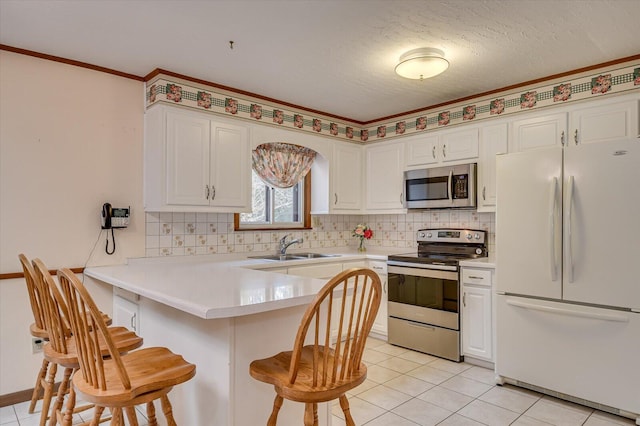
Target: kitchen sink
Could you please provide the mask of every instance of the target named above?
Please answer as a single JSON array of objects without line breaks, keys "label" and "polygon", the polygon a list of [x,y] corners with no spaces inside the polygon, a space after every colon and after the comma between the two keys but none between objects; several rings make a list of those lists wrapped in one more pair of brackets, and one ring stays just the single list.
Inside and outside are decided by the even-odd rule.
[{"label": "kitchen sink", "polygon": [[341,256],[334,254],[328,254],[312,253],[307,252],[303,253],[297,253],[287,254],[283,256],[277,255],[269,255],[251,256],[247,257],[253,259],[272,260],[277,261],[296,260],[313,259],[317,258],[336,257]]},{"label": "kitchen sink", "polygon": [[300,258],[312,259],[317,258],[335,257],[339,257],[341,255],[333,254],[326,254],[316,253],[307,252],[303,253],[294,253],[290,255],[294,256],[298,256]]}]

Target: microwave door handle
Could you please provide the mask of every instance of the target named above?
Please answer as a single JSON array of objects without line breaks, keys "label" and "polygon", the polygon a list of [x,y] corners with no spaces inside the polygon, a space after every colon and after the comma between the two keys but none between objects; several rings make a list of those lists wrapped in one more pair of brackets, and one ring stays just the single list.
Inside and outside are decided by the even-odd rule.
[{"label": "microwave door handle", "polygon": [[451,203],[453,203],[453,170],[450,170],[449,176],[448,179],[448,198]]}]

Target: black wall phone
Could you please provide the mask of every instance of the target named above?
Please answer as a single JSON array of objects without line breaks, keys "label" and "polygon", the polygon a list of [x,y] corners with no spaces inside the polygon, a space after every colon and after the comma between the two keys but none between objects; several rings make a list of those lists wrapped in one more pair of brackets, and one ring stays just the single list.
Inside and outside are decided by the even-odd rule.
[{"label": "black wall phone", "polygon": [[129,224],[130,208],[113,208],[110,203],[104,203],[102,209],[102,229],[122,228],[126,228]]},{"label": "black wall phone", "polygon": [[126,228],[129,224],[130,208],[113,208],[110,203],[105,203],[102,208],[101,221],[102,229],[111,230],[111,236],[113,243],[113,249],[109,251],[109,235],[107,232],[107,236],[105,250],[108,255],[112,255],[115,251],[116,247],[115,238],[113,228]]}]

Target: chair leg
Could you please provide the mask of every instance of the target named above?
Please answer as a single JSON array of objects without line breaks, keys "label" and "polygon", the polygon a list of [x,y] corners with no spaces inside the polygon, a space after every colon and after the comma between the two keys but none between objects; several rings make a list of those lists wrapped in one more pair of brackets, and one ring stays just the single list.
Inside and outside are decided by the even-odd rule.
[{"label": "chair leg", "polygon": [[41,368],[38,374],[32,395],[30,405],[28,411],[29,415],[34,413],[37,402],[40,398],[40,392],[43,388],[42,383],[46,378],[48,368],[49,364],[49,360],[43,359]]},{"label": "chair leg", "polygon": [[276,426],[278,413],[283,403],[283,397],[279,395],[276,395],[273,406],[273,409],[267,423],[267,426]]},{"label": "chair leg", "polygon": [[56,400],[51,408],[51,412],[49,421],[48,426],[56,426],[58,418],[57,418],[59,410],[61,413],[64,403],[64,398],[67,392],[69,386],[71,374],[72,374],[73,370],[72,368],[65,368],[63,378],[58,389],[57,396]]},{"label": "chair leg", "polygon": [[157,421],[155,413],[155,406],[153,401],[149,401],[147,404],[147,417],[149,425],[150,426],[157,426]]},{"label": "chair leg", "polygon": [[[66,408],[64,414],[61,424],[64,426],[72,426],[73,420],[73,415],[75,411],[76,401],[76,397],[75,390],[72,383],[70,381],[69,393],[66,404]],[[56,426],[55,425],[50,426]]]},{"label": "chair leg", "polygon": [[100,422],[102,416],[103,410],[104,412],[105,407],[101,406],[95,406],[93,419],[92,420],[90,424],[90,426],[98,426]]},{"label": "chair leg", "polygon": [[135,407],[130,406],[125,408],[127,416],[129,420],[129,425],[132,426],[138,426],[138,424],[136,412]]},{"label": "chair leg", "polygon": [[350,410],[349,403],[346,396],[342,394],[339,398],[340,405],[342,409],[345,416],[345,422],[347,426],[355,426],[355,423],[350,413]]},{"label": "chair leg", "polygon": [[177,426],[172,413],[172,408],[171,404],[167,395],[165,394],[160,398],[161,400],[161,404],[163,411],[165,417],[167,422],[168,426]]},{"label": "chair leg", "polygon": [[318,426],[317,403],[305,403],[304,426]]},{"label": "chair leg", "polygon": [[116,408],[112,408],[112,416],[110,424],[112,426],[124,426],[124,420],[122,410],[120,407],[114,407]]},{"label": "chair leg", "polygon": [[43,382],[42,380],[42,386],[44,390],[42,409],[40,419],[39,426],[45,426],[46,421],[48,416],[50,405],[53,395],[54,384],[57,371],[57,364],[53,363],[50,366],[47,377]]}]

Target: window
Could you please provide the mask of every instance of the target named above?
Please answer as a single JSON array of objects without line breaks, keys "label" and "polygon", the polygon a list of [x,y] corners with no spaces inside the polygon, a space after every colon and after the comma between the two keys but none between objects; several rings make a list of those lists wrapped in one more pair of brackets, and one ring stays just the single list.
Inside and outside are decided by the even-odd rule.
[{"label": "window", "polygon": [[311,229],[311,220],[310,215],[311,171],[306,175],[304,179],[294,186],[286,189],[274,188],[266,183],[252,170],[252,213],[235,214],[235,230],[293,229]]}]

